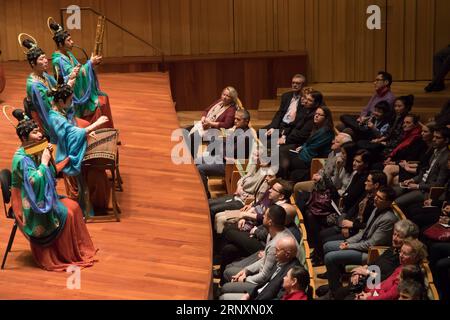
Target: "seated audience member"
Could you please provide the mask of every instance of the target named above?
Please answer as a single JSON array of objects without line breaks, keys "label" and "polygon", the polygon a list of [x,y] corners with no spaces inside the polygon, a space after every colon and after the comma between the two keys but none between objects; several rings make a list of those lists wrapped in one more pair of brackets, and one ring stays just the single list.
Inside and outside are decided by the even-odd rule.
[{"label": "seated audience member", "polygon": [[314,118],[314,127],[310,136],[304,144],[296,149],[295,152],[290,152],[287,158],[280,159],[280,170],[279,175],[282,177],[289,177],[289,180],[295,182],[307,180],[309,175],[310,165],[313,158],[326,156],[330,151],[331,143],[334,137],[334,128],[331,111],[326,107],[322,106],[316,110]]},{"label": "seated audience member", "polygon": [[441,91],[445,89],[445,78],[447,74],[450,70],[450,44],[448,46],[440,50],[433,55],[433,78],[431,82],[423,89],[427,92],[436,92]]},{"label": "seated audience member", "polygon": [[399,296],[398,300],[426,300],[426,291],[423,284],[418,282],[414,280],[403,280],[399,283],[398,288]]},{"label": "seated audience member", "polygon": [[355,300],[397,300],[399,297],[398,286],[400,281],[413,280],[423,284],[424,282],[424,276],[420,267],[420,264],[424,262],[427,256],[426,246],[418,240],[414,239],[415,240],[405,240],[399,255],[400,265],[388,278],[381,282],[379,290],[378,288],[370,289],[366,287],[364,291],[356,295]]},{"label": "seated audience member", "polygon": [[350,264],[361,264],[366,262],[367,258],[367,253],[370,247],[389,244],[392,238],[393,226],[398,219],[391,209],[392,202],[395,198],[395,192],[392,188],[384,187],[379,190],[375,196],[375,207],[364,229],[359,231],[355,236],[349,238],[345,241],[338,240],[325,243],[324,248],[325,255],[324,260],[327,269],[326,276],[329,281],[329,287],[332,295],[341,287],[340,278],[344,266]]},{"label": "seated audience member", "polygon": [[[266,212],[264,216],[263,225],[268,229],[269,233],[263,255],[260,259],[255,262],[252,256],[235,263],[228,265],[224,273],[225,284],[221,289],[223,294],[228,293],[242,293],[249,292],[259,285],[269,281],[276,268],[275,247],[277,240],[286,237],[290,237],[295,239],[291,232],[284,226],[286,218],[286,212],[281,206],[273,205]],[[250,261],[254,263],[249,264]]]},{"label": "seated audience member", "polygon": [[297,242],[291,237],[285,237],[279,239],[276,244],[275,251],[276,260],[277,262],[275,271],[268,282],[263,284],[258,285],[255,289],[248,293],[242,294],[226,294],[220,297],[224,300],[235,300],[239,299],[244,300],[272,300],[277,298],[281,298],[283,286],[283,279],[291,268],[301,265],[297,257]]},{"label": "seated audience member", "polygon": [[336,225],[320,231],[318,244],[314,251],[312,257],[314,265],[321,265],[323,258],[323,244],[330,241],[340,240],[344,240],[354,235],[366,227],[366,224],[374,208],[374,198],[376,193],[381,187],[385,187],[387,184],[387,180],[385,174],[380,171],[371,171],[367,177],[365,184],[365,193],[354,204],[347,212],[342,213],[338,220]]},{"label": "seated audience member", "polygon": [[287,136],[294,127],[297,121],[304,116],[304,109],[301,102],[302,89],[306,82],[306,77],[300,74],[295,74],[292,79],[292,91],[284,93],[281,98],[281,101],[279,109],[274,116],[270,124],[262,128],[267,130],[266,135],[269,140],[275,130],[279,130],[279,137]]},{"label": "seated audience member", "polygon": [[299,182],[294,186],[294,194],[297,194],[299,192],[311,192],[317,182],[321,180],[325,176],[332,177],[337,170],[337,167],[341,167],[343,169],[342,165],[343,163],[341,155],[341,148],[344,144],[349,145],[353,145],[351,136],[345,133],[340,132],[335,138],[332,142],[331,151],[325,161],[324,167],[317,172],[311,180]]},{"label": "seated audience member", "polygon": [[[392,160],[384,167],[384,171],[388,178],[388,185],[397,185],[403,181],[414,177],[418,173],[418,168],[427,165],[434,151],[432,143],[433,136],[435,129],[435,122],[431,122],[420,126],[422,126],[421,136],[424,146],[419,155],[414,157],[408,154],[397,155],[396,159]],[[403,155],[404,159],[402,159]]]},{"label": "seated audience member", "polygon": [[365,118],[354,127],[350,127],[354,133],[356,140],[366,140],[370,141],[374,139],[379,139],[385,136],[388,132],[392,114],[392,108],[388,101],[382,100],[375,105],[374,110],[371,115]]},{"label": "seated audience member", "polygon": [[449,172],[447,162],[449,154],[448,145],[450,141],[450,129],[444,127],[436,130],[433,137],[434,154],[431,158],[428,166],[421,169],[418,175],[411,179],[403,181],[401,185],[402,189],[398,188],[397,191],[399,196],[395,201],[404,211],[408,212],[407,208],[416,203],[422,203],[425,199],[427,194],[432,187],[443,187],[448,182]]},{"label": "seated audience member", "polygon": [[252,158],[247,166],[247,173],[238,180],[236,190],[233,195],[228,195],[208,200],[212,219],[218,212],[222,212],[226,210],[232,210],[241,209],[247,202],[255,200],[255,195],[259,193],[260,189],[263,193],[266,191],[260,188],[268,185],[264,184],[265,178],[272,171],[269,167],[269,163],[261,163],[261,158],[259,154],[262,150],[259,148],[254,150]]},{"label": "seated audience member", "polygon": [[233,224],[242,219],[246,219],[246,224],[241,226],[245,229],[252,229],[253,227],[261,224],[263,219],[264,213],[266,208],[273,204],[282,204],[289,200],[286,196],[291,194],[291,187],[289,183],[276,178],[274,175],[270,174],[266,176],[266,177],[261,186],[256,199],[251,203],[240,209],[232,210],[227,210],[217,213],[214,218],[214,225],[217,234],[221,234],[226,224]]},{"label": "seated audience member", "polygon": [[[406,238],[407,239],[417,239],[419,235],[419,227],[409,220],[400,220],[395,223],[391,246],[387,249],[371,263],[371,266],[377,266],[380,270],[380,280],[383,281],[391,275],[400,264],[399,255],[400,250]],[[355,297],[355,293],[361,292],[364,288],[370,273],[368,265],[353,268],[349,285],[341,288],[335,292],[335,298],[338,300],[353,300]]]},{"label": "seated audience member", "polygon": [[362,111],[359,116],[347,115],[342,115],[340,119],[342,123],[345,127],[354,128],[358,127],[360,123],[364,122],[370,117],[374,110],[375,106],[381,101],[387,101],[392,107],[395,97],[391,90],[392,79],[392,75],[384,71],[380,71],[376,77],[374,82],[375,92],[367,104]]},{"label": "seated audience member", "polygon": [[400,139],[399,144],[388,154],[386,159],[385,164],[389,164],[392,162],[397,162],[403,160],[409,161],[412,160],[419,159],[420,155],[426,151],[427,147],[426,143],[422,139],[422,127],[419,122],[419,117],[413,114],[409,114],[405,116],[403,124],[403,132]]},{"label": "seated audience member", "polygon": [[236,110],[241,109],[240,103],[238,98],[238,94],[235,88],[229,86],[223,89],[220,99],[216,101],[203,112],[202,115],[201,120],[194,125],[186,128],[189,133],[188,139],[190,146],[191,153],[193,158],[196,158],[197,153],[202,137],[204,137],[208,130],[212,128],[219,129],[228,129],[234,126],[235,114]]},{"label": "seated audience member", "polygon": [[311,88],[305,88],[302,99],[302,116],[294,123],[295,127],[293,127],[289,134],[284,133],[284,134],[280,136],[278,143],[280,146],[280,153],[287,153],[290,149],[294,149],[306,142],[310,135],[314,125],[314,116],[317,108],[323,105],[323,96],[320,92],[316,91]]},{"label": "seated audience member", "polygon": [[280,300],[312,300],[312,289],[310,285],[310,276],[308,271],[302,266],[297,266],[290,269],[285,277],[284,276],[283,283],[284,294]]},{"label": "seated audience member", "polygon": [[[366,150],[360,150],[355,153],[352,167],[353,171],[347,183],[341,186],[336,192],[330,191],[330,198],[326,199],[321,199],[313,193],[318,191],[313,191],[311,198],[306,204],[306,208],[304,217],[306,229],[308,230],[308,241],[311,247],[316,248],[318,247],[320,231],[334,224],[332,217],[337,214],[332,206],[332,201],[343,204],[342,210],[348,211],[353,204],[359,199],[364,191],[364,184],[367,179],[370,155]],[[322,207],[326,204],[329,210],[317,210],[318,204]],[[332,195],[337,193],[338,198],[337,199]],[[333,186],[326,187],[332,189],[336,187]]]},{"label": "seated audience member", "polygon": [[292,186],[286,181],[276,179],[264,197],[269,200],[262,200],[262,205],[256,210],[261,210],[262,214],[258,213],[255,217],[250,209],[248,213],[244,213],[237,224],[228,224],[224,227],[220,243],[218,247],[220,251],[221,265],[221,273],[222,275],[227,265],[240,258],[249,256],[255,254],[259,251],[264,249],[267,240],[268,232],[267,228],[263,223],[263,218],[265,213],[270,206],[275,205],[282,206],[286,213],[285,225],[291,232],[299,243],[301,236],[298,228],[294,223],[296,214],[295,207],[288,203],[292,190]]},{"label": "seated audience member", "polygon": [[388,133],[384,136],[377,139],[372,140],[373,143],[382,143],[385,147],[385,154],[389,154],[399,143],[402,137],[404,120],[407,114],[409,114],[413,106],[414,102],[414,95],[409,95],[407,96],[401,96],[395,99],[394,104],[394,113],[395,115],[390,126]]},{"label": "seated audience member", "polygon": [[[211,155],[214,159],[214,163],[211,164],[207,163],[198,164],[197,168],[201,177],[208,198],[210,198],[210,193],[208,187],[208,176],[225,176],[225,172],[226,164],[229,159],[242,159],[243,156],[246,160],[249,157],[250,151],[254,143],[254,136],[251,132],[252,129],[249,126],[250,118],[250,114],[246,109],[242,109],[235,112],[235,125],[223,141],[222,152]],[[230,149],[232,145],[234,149]]]},{"label": "seated audience member", "polygon": [[[427,199],[422,203],[417,203],[408,207],[407,216],[413,221],[417,224],[422,231],[434,224],[440,221],[447,221],[447,223],[443,222],[443,223],[448,224],[448,217],[450,214],[450,183],[447,183],[447,191],[440,198],[436,199]],[[450,169],[450,154],[449,156],[448,164]]]}]

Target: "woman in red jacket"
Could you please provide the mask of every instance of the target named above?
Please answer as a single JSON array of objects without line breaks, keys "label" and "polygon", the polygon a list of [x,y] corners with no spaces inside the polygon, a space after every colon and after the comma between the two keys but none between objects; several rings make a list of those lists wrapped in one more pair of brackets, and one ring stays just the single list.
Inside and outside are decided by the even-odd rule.
[{"label": "woman in red jacket", "polygon": [[417,278],[417,272],[413,270],[424,261],[427,256],[426,246],[416,238],[411,240],[405,240],[399,254],[400,266],[386,279],[380,284],[379,288],[371,289],[367,287],[364,291],[356,296],[354,300],[397,300],[399,297],[398,286],[401,279],[413,278]]}]

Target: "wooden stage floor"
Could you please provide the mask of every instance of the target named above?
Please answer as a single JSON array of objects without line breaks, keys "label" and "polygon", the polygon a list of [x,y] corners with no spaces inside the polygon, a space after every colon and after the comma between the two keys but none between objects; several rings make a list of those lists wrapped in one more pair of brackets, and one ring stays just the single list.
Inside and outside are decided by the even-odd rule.
[{"label": "wooden stage floor", "polygon": [[[102,90],[109,94],[116,127],[120,130],[120,168],[124,183],[124,193],[117,193],[122,212],[122,222],[88,223],[88,229],[98,250],[98,262],[93,267],[81,270],[81,290],[68,290],[66,284],[69,274],[43,271],[34,264],[28,243],[22,234],[18,232],[4,270],[0,270],[0,299],[208,299],[211,281],[211,233],[207,201],[197,172],[193,165],[177,166],[171,163],[170,152],[175,142],[171,142],[171,132],[179,126],[171,97],[168,74],[158,73],[101,74],[99,78]],[[12,62],[3,64],[7,78],[7,87],[0,97],[0,103],[21,107],[25,91],[25,82],[30,69],[26,62]],[[10,168],[12,156],[19,144],[15,131],[3,117],[0,121],[0,139],[2,143],[0,155],[0,168]],[[0,253],[2,258],[13,223],[1,214],[0,219]]]}]

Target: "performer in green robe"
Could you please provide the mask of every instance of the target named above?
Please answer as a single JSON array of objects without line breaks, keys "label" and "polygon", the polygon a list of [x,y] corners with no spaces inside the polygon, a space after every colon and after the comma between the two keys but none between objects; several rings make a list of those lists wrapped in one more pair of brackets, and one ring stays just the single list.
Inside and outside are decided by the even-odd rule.
[{"label": "performer in green robe", "polygon": [[76,116],[93,123],[102,115],[108,116],[109,120],[102,128],[107,127],[114,127],[108,96],[100,90],[94,67],[101,63],[103,57],[96,55],[91,55],[90,59],[83,65],[80,64],[72,52],[74,46],[74,42],[70,34],[66,31],[57,23],[49,19],[48,25],[53,34],[53,39],[57,46],[57,50],[52,55],[52,61],[55,77],[63,77],[66,82],[75,79],[73,100]]},{"label": "performer in green robe", "polygon": [[52,164],[50,144],[41,154],[27,154],[28,146],[41,142],[43,137],[36,123],[25,115],[22,110],[15,110],[13,114],[19,122],[15,129],[23,145],[15,153],[12,164],[11,193],[11,202],[16,221],[20,229],[30,241],[32,252],[37,264],[44,269],[54,271],[62,271],[71,265],[77,265],[81,267],[92,266],[94,262],[93,258],[96,252],[84,222],[81,210],[77,202],[57,195],[56,190],[56,167]]}]

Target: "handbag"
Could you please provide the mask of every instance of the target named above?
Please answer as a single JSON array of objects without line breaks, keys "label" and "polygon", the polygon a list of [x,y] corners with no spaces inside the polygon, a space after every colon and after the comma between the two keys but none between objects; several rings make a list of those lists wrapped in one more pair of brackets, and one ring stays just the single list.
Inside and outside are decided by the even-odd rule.
[{"label": "handbag", "polygon": [[424,231],[424,236],[432,240],[442,242],[446,242],[450,241],[450,228],[447,228],[443,226],[439,223],[435,223],[435,224],[431,226]]},{"label": "handbag", "polygon": [[334,212],[334,210],[331,204],[331,193],[329,189],[321,191],[317,190],[313,190],[309,199],[306,204],[307,210],[314,215],[322,216],[326,216]]}]

